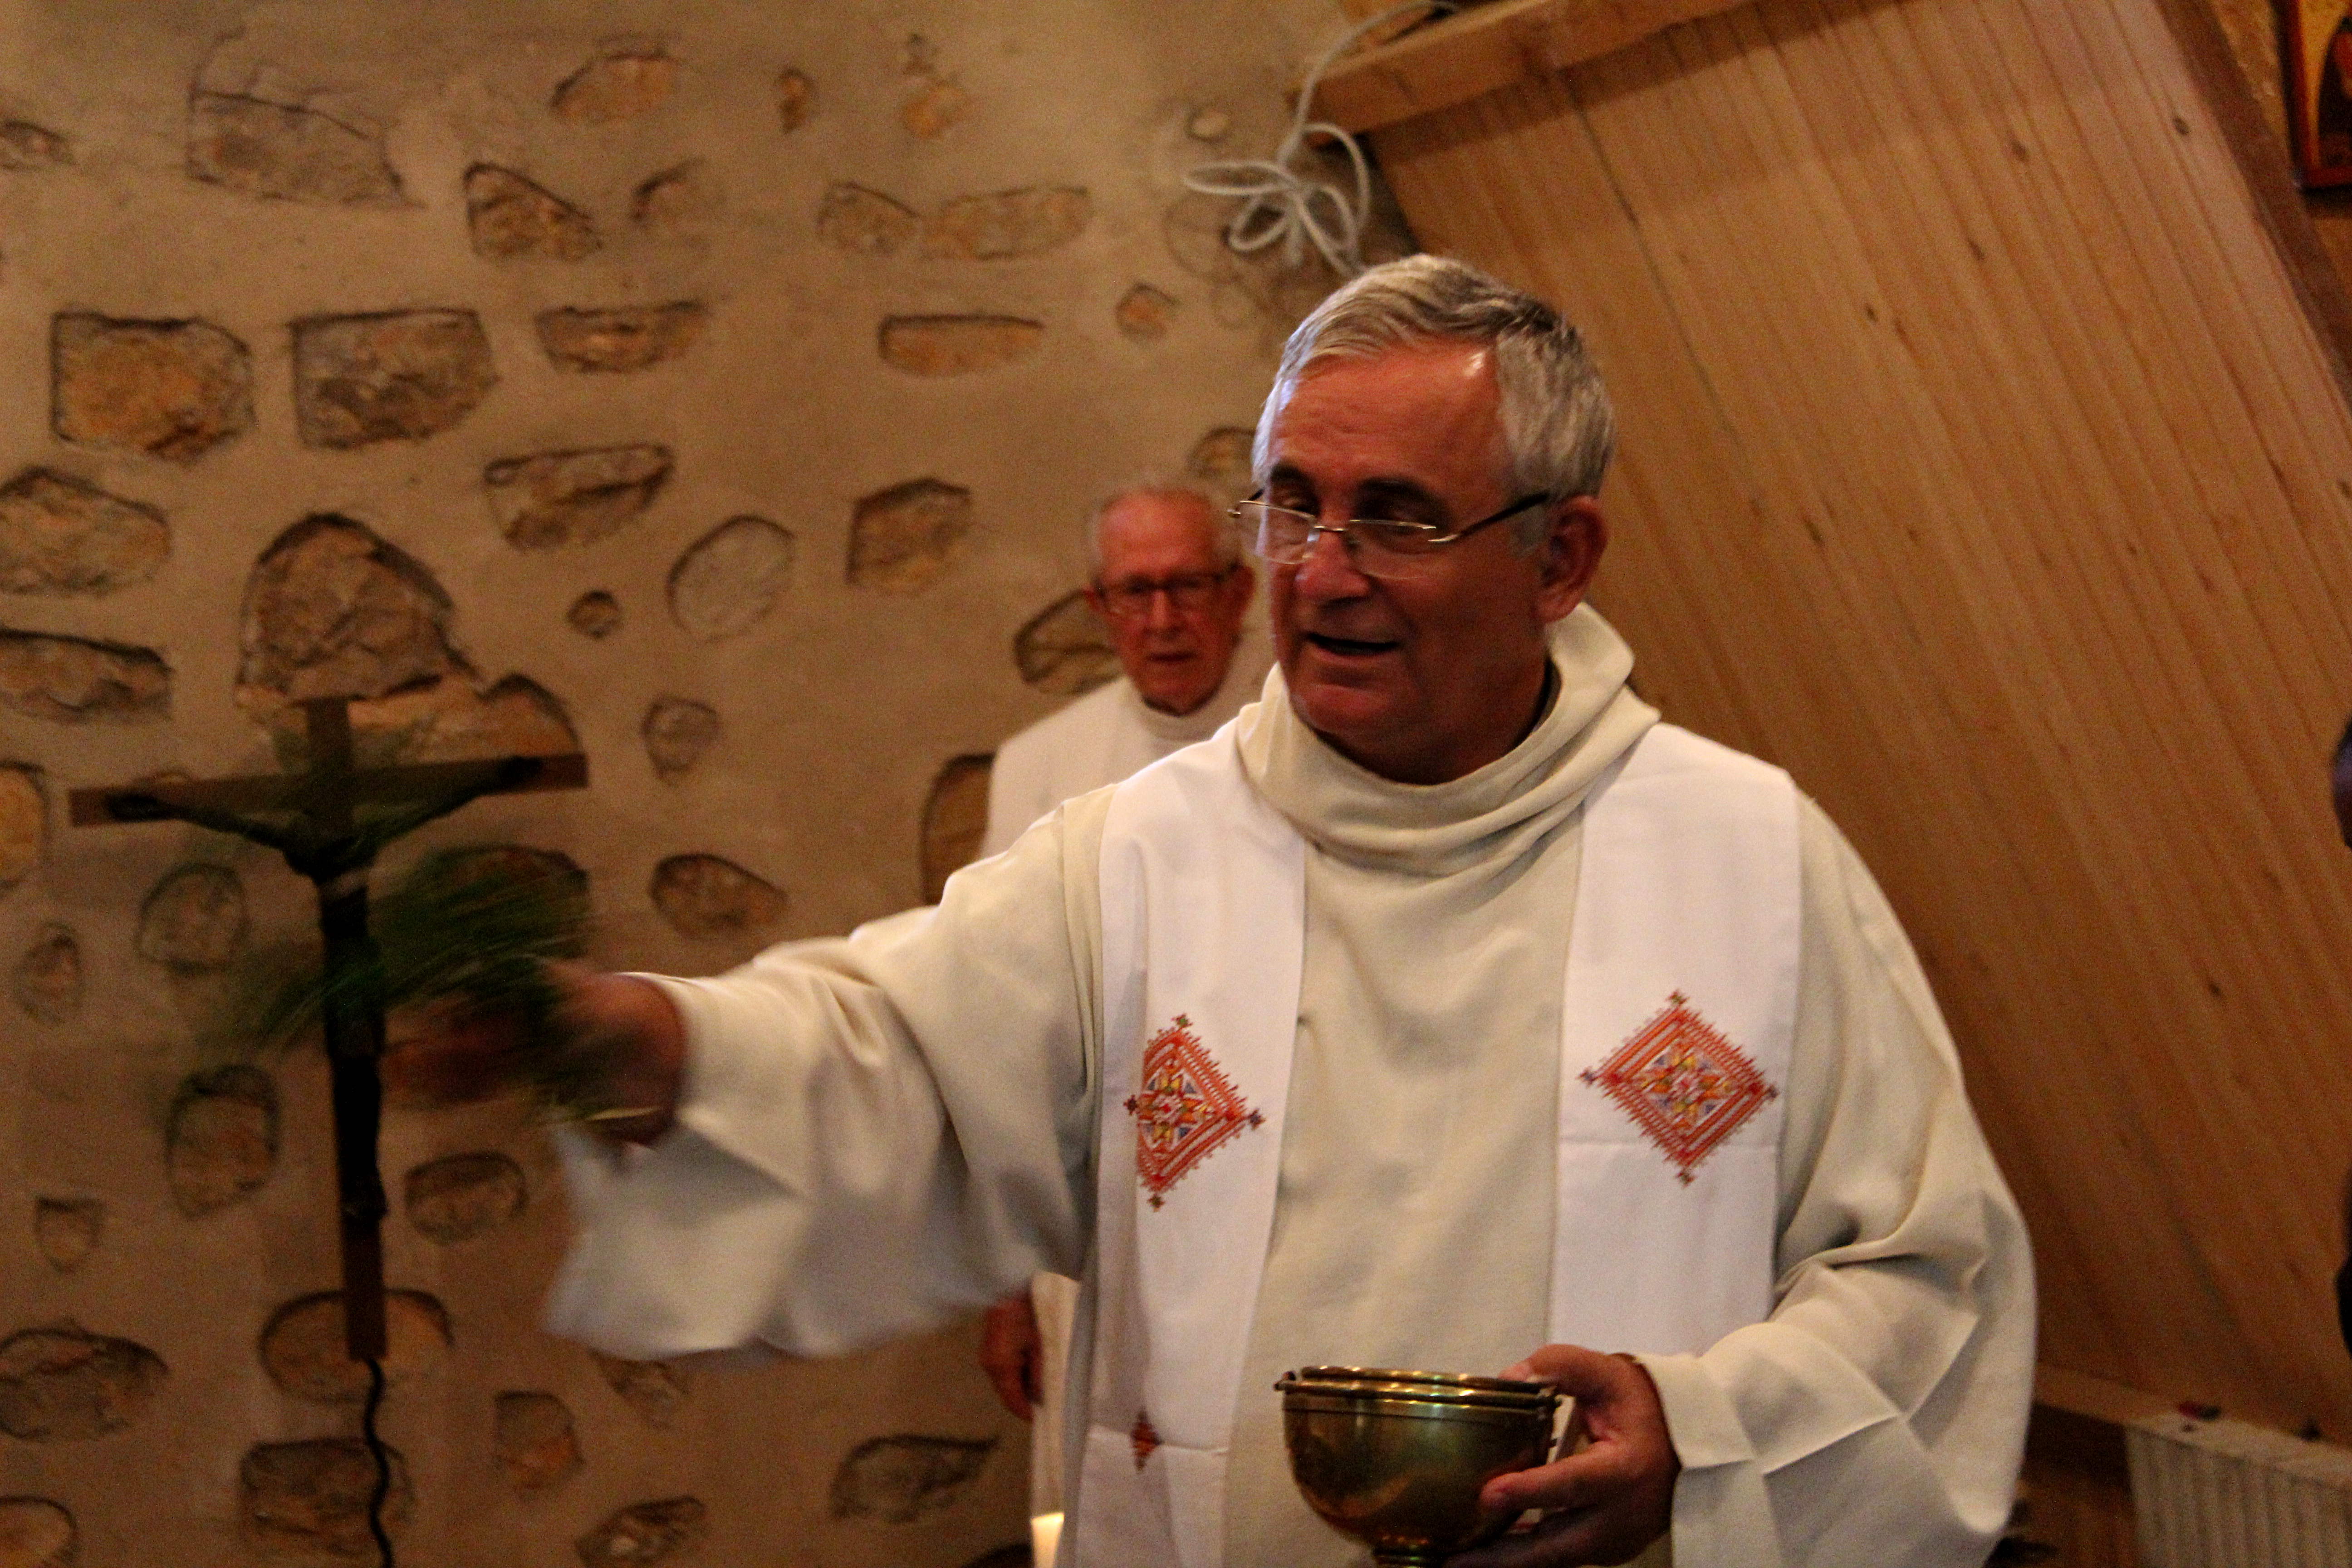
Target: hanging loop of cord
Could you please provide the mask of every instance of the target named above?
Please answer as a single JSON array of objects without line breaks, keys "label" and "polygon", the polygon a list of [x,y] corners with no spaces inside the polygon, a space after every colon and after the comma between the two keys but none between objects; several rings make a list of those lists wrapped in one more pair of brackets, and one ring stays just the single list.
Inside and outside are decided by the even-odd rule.
[{"label": "hanging loop of cord", "polygon": [[[1310,120],[1317,88],[1325,71],[1366,34],[1409,13],[1426,12],[1425,21],[1453,13],[1457,0],[1406,0],[1353,26],[1318,60],[1304,80],[1289,130],[1270,159],[1211,163],[1197,166],[1183,177],[1184,185],[1198,194],[1238,199],[1244,203],[1224,226],[1224,242],[1231,250],[1246,255],[1279,245],[1286,264],[1301,265],[1309,245],[1334,271],[1349,278],[1365,271],[1360,245],[1370,203],[1370,163],[1355,138],[1334,122]],[[1293,163],[1307,152],[1310,137],[1328,135],[1342,148],[1351,166],[1353,191],[1298,171]]]}]

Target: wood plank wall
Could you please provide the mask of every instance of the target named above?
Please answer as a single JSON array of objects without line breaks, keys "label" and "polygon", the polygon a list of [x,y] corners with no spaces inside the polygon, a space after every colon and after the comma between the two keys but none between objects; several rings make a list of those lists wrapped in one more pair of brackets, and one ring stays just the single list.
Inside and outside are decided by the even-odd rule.
[{"label": "wood plank wall", "polygon": [[1856,840],[1908,923],[1958,1037],[1974,1097],[2033,1227],[2042,1274],[2045,1363],[2284,1426],[2352,1439],[2352,1364],[2336,1341],[2330,1291],[2352,1143],[2352,860],[2327,814],[2324,764],[2352,701],[2352,418],[2222,137],[2154,0],[1767,0],[1599,61],[1380,133],[1382,162],[1424,246],[1474,259],[1560,302],[1591,333],[1623,416],[1622,458],[1605,494],[1618,528],[1598,599],[1637,647],[1643,689],[1684,723],[1785,763]]}]

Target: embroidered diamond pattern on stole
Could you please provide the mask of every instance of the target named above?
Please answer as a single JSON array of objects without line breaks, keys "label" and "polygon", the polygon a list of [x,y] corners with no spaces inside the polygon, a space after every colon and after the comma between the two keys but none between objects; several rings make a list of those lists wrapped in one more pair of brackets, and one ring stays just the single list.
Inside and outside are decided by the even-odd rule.
[{"label": "embroidered diamond pattern on stole", "polygon": [[1263,1124],[1263,1114],[1251,1109],[1218,1067],[1183,1014],[1148,1042],[1141,1064],[1142,1090],[1123,1102],[1136,1119],[1138,1173],[1154,1210],[1163,1206],[1168,1191],[1193,1168],[1240,1132]]},{"label": "embroidered diamond pattern on stole", "polygon": [[1151,1454],[1162,1444],[1146,1412],[1139,1410],[1134,1425],[1129,1434],[1135,1466],[1139,1472],[1143,1469]]},{"label": "embroidered diamond pattern on stole", "polygon": [[1684,1184],[1691,1184],[1695,1168],[1778,1091],[1728,1037],[1701,1016],[1677,991],[1664,1008],[1599,1067],[1583,1071],[1581,1079],[1604,1089],[1664,1151]]}]

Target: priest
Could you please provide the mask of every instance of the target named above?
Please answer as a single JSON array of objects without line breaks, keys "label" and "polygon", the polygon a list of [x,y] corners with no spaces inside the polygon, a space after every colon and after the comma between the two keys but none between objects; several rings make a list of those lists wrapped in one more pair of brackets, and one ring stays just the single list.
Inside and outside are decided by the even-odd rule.
[{"label": "priest", "polygon": [[1542,1376],[1575,1396],[1589,1446],[1488,1486],[1490,1506],[1541,1521],[1457,1562],[1475,1568],[1670,1560],[1685,1568],[1980,1563],[2009,1515],[2033,1363],[2031,1261],[2020,1218],[1965,1100],[1953,1047],[1905,936],[1854,853],[1783,773],[1665,724],[1629,687],[1630,649],[1583,601],[1607,540],[1597,496],[1613,440],[1607,395],[1576,333],[1543,304],[1457,263],[1424,256],[1374,269],[1319,306],[1287,343],[1256,435],[1257,496],[1236,510],[1268,571],[1277,670],[1231,727],[1113,787],[1076,799],[950,882],[942,901],[831,941],[782,945],[714,980],[582,975],[570,987],[583,1037],[609,1043],[615,1142],[572,1138],[566,1155],[581,1230],[550,1305],[555,1328],[617,1354],[655,1357],[762,1343],[802,1355],[844,1352],[980,1309],[1042,1268],[1082,1279],[1065,1558],[1092,1568],[1360,1564],[1361,1551],[1309,1513],[1287,1479],[1273,1382],[1288,1367],[1333,1363]]}]

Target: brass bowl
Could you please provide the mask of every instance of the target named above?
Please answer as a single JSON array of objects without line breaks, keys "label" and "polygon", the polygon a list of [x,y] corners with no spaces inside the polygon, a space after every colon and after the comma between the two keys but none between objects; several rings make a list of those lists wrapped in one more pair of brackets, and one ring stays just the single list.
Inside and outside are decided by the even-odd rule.
[{"label": "brass bowl", "polygon": [[1276,1386],[1283,1396],[1286,1441],[1295,1482],[1312,1509],[1330,1525],[1370,1545],[1377,1564],[1435,1564],[1502,1534],[1512,1519],[1487,1515],[1478,1505],[1479,1491],[1496,1476],[1544,1464],[1550,1454],[1554,1419],[1562,1397],[1544,1384],[1431,1373],[1337,1367],[1311,1367],[1286,1374]]}]

